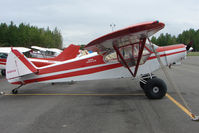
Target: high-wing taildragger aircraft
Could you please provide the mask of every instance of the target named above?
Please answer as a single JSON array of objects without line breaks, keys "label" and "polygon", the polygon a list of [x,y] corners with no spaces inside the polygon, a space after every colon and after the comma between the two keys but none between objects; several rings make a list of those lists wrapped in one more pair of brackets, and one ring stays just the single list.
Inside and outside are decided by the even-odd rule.
[{"label": "high-wing taildragger aircraft", "polygon": [[[80,56],[68,60],[55,63],[39,67],[36,66],[21,53],[13,48],[12,51],[8,56],[6,66],[6,77],[8,81],[12,84],[18,84],[21,86],[26,84],[38,82],[41,83],[49,83],[74,81],[93,80],[103,79],[118,78],[135,77],[137,78],[147,97],[153,99],[159,99],[165,96],[167,89],[165,82],[152,74],[156,70],[160,68],[160,65],[157,60],[156,54],[157,52],[163,64],[167,66],[180,61],[185,58],[186,54],[186,45],[182,44],[174,45],[170,46],[160,47],[150,43],[149,37],[151,36],[160,30],[165,26],[163,22],[154,21],[150,22],[141,23],[110,33],[94,40],[87,44],[85,48],[94,52],[84,56]],[[14,94],[18,93],[18,88],[11,90]]]}]

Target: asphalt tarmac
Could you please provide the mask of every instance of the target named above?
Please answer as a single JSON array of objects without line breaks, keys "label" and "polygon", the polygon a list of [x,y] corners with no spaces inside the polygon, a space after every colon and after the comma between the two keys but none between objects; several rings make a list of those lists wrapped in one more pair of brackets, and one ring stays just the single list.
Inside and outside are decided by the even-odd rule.
[{"label": "asphalt tarmac", "polygon": [[[166,97],[160,100],[150,100],[146,98],[138,84],[135,80],[127,79],[112,79],[110,80],[101,80],[95,81],[77,82],[69,84],[65,83],[50,85],[52,84],[32,84],[24,86],[19,90],[19,94],[25,94],[23,95],[1,95],[0,98],[0,133],[133,133],[185,133],[189,132],[194,133],[199,133],[199,122],[192,121],[186,113],[185,113]],[[168,70],[172,78],[191,108],[193,113],[199,114],[199,57],[188,57],[186,61],[181,65],[174,66]],[[0,91],[4,91],[8,94],[15,86],[9,84],[4,77],[0,76]],[[179,102],[182,103],[175,91],[168,84],[168,93]],[[160,78],[165,79],[161,70],[154,73]]]}]

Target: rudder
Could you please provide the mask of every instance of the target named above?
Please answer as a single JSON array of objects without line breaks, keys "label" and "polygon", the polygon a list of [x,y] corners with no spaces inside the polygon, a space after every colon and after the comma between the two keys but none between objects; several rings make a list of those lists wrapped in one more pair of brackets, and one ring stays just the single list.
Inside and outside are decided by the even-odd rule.
[{"label": "rudder", "polygon": [[33,73],[37,73],[38,71],[36,67],[37,66],[33,66],[35,65],[29,61],[24,55],[17,50],[16,49],[12,49],[10,53],[8,55],[6,65],[6,78],[9,79],[10,79],[22,76]]}]

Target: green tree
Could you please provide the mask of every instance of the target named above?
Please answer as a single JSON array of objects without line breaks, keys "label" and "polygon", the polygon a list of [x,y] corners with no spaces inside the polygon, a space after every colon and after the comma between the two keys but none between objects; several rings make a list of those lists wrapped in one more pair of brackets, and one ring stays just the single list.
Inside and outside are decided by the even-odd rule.
[{"label": "green tree", "polygon": [[192,42],[192,46],[194,49],[194,51],[199,51],[199,30],[189,29],[190,30],[186,30],[181,33],[177,36],[172,36],[172,35],[168,33],[164,34],[163,33],[158,36],[160,37],[157,37],[157,38],[153,36],[151,39],[152,43],[153,43],[160,46],[164,46],[180,43],[187,44],[191,42]]},{"label": "green tree", "polygon": [[22,23],[17,26],[11,21],[12,22],[8,25],[5,23],[1,23],[0,26],[0,46],[18,46],[29,47],[33,45],[45,47],[49,47],[61,48],[62,46],[62,36],[60,31],[56,28],[52,32],[48,26],[46,29],[42,28],[39,28],[35,26],[31,26],[28,24],[26,24]]}]

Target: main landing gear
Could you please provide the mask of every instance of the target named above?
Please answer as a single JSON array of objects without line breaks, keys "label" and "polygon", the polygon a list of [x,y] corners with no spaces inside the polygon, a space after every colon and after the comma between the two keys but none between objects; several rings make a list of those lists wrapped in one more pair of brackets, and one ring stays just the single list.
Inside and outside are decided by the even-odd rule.
[{"label": "main landing gear", "polygon": [[162,79],[156,78],[158,77],[151,75],[153,76],[146,76],[146,75],[142,77],[142,80],[140,80],[140,86],[144,91],[146,96],[150,99],[159,99],[163,98],[166,94],[167,90],[167,87],[165,83]]},{"label": "main landing gear", "polygon": [[[117,54],[117,58],[120,63],[126,68],[127,68],[130,73],[133,76],[131,77],[136,77],[136,76],[138,72],[139,65],[145,63],[151,54],[151,51],[146,48],[145,45],[147,37],[144,34],[140,34],[144,36],[141,36],[139,42],[137,42],[134,40],[136,43],[132,43],[129,37],[129,43],[127,39],[124,44],[121,43],[116,41],[113,43],[113,47]],[[141,75],[143,76],[139,79],[140,81],[140,85],[143,89],[146,95],[149,99],[160,99],[164,97],[166,95],[167,89],[166,85],[163,80],[160,79],[150,74],[145,74],[147,75]],[[134,67],[134,73],[131,68],[131,67]],[[128,42],[128,46],[127,44]]]}]

